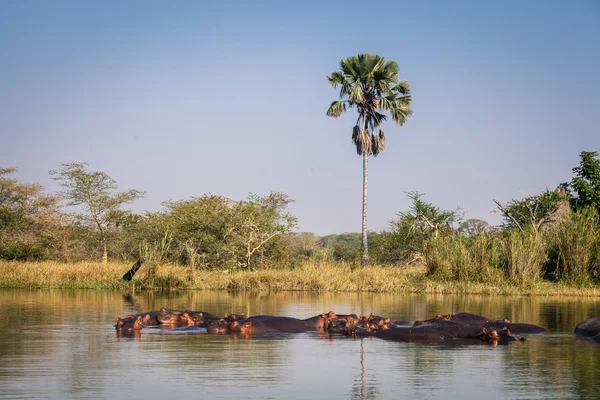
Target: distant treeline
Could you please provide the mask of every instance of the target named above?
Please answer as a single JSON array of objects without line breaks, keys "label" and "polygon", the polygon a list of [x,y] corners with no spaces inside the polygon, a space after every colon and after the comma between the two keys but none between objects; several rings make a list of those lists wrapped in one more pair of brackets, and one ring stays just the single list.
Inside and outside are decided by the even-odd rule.
[{"label": "distant treeline", "polygon": [[[15,168],[0,168],[0,259],[26,261],[53,260],[62,262],[112,260],[132,261],[142,256],[150,266],[167,263],[201,269],[242,270],[292,268],[307,261],[342,261],[361,265],[361,233],[348,233],[320,237],[311,233],[292,233],[298,220],[286,210],[292,200],[286,194],[274,192],[263,196],[251,194],[245,200],[232,200],[221,196],[208,194],[186,200],[164,202],[162,211],[140,214],[125,210],[125,205],[144,194],[138,191],[117,192],[116,182],[103,172],[88,172],[86,163],[65,163],[59,170],[50,172],[64,189],[57,194],[47,194],[39,184],[22,182],[11,177]],[[407,193],[413,205],[392,218],[389,229],[369,235],[370,262],[383,266],[401,266],[413,263],[424,263],[430,276],[448,280],[466,280],[488,282],[508,280],[518,284],[530,284],[543,279],[556,281],[591,282],[600,280],[600,161],[596,152],[582,152],[580,165],[574,168],[572,180],[540,194],[502,204],[494,199],[503,218],[502,226],[494,227],[481,220],[464,220],[462,210],[443,210],[423,200],[423,195],[417,192]],[[66,212],[68,206],[74,207],[75,212]]]}]

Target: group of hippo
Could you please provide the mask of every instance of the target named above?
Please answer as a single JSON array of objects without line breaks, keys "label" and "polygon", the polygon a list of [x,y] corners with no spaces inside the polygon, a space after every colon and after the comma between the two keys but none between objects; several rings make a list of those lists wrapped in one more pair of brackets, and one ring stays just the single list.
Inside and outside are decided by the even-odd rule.
[{"label": "group of hippo", "polygon": [[[305,319],[299,319],[290,317],[261,315],[247,318],[239,314],[226,314],[222,317],[207,312],[174,310],[163,307],[159,310],[133,315],[129,315],[123,318],[117,317],[115,326],[118,336],[136,336],[145,327],[166,327],[180,330],[203,329],[212,334],[234,334],[246,337],[257,335],[276,333],[299,333],[309,331],[318,331],[355,337],[375,337],[394,341],[441,342],[463,344],[505,344],[516,341],[524,341],[524,337],[516,338],[513,334],[525,334],[540,333],[547,330],[539,326],[523,323],[514,323],[506,319],[492,319],[479,315],[465,312],[445,315],[439,314],[430,319],[412,322],[406,321],[392,321],[388,318],[372,315],[364,316],[353,314],[337,314],[332,311]],[[590,338],[600,344],[600,318],[591,318],[579,323],[575,329],[575,335]]]}]

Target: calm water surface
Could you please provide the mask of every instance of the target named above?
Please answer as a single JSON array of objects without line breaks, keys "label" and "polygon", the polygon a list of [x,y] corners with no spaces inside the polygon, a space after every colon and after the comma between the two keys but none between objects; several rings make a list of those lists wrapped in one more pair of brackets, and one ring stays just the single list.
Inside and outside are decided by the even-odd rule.
[{"label": "calm water surface", "polygon": [[[0,290],[2,324],[0,328],[0,399],[45,398],[51,399],[80,398],[176,399],[182,398],[239,399],[398,399],[600,399],[600,345],[574,337],[573,330],[578,322],[592,316],[600,316],[600,299],[472,296],[277,293],[273,294],[236,294],[220,292],[149,293],[126,293],[103,291]],[[317,332],[248,339],[210,335],[203,332],[176,332],[158,329],[143,329],[139,338],[117,338],[113,326],[116,316],[162,308],[195,309],[221,314],[226,312],[279,315],[306,318],[331,310],[341,313],[373,313],[401,320],[414,320],[464,311],[540,325],[548,329],[547,333],[527,336],[527,341],[496,347],[480,345],[458,346],[390,342],[378,339],[327,338]]]}]

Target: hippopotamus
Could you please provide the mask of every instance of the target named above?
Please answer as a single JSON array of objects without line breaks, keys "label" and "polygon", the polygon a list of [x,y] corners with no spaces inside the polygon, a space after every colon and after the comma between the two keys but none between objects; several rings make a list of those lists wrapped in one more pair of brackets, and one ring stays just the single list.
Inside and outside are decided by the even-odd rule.
[{"label": "hippopotamus", "polygon": [[157,317],[158,322],[163,325],[178,326],[187,326],[196,325],[197,320],[192,323],[189,321],[195,316],[200,317],[204,320],[220,319],[219,317],[213,314],[200,311],[192,311],[188,310],[182,311],[170,309],[163,307],[159,311]]},{"label": "hippopotamus", "polygon": [[507,327],[512,333],[538,333],[545,332],[546,329],[536,325],[520,323],[511,323],[508,319],[494,320],[480,315],[469,313],[459,313],[443,315],[439,314],[435,317],[431,319],[422,321],[415,321],[414,326],[433,325],[450,322],[454,322],[456,324],[447,324],[444,326],[460,326],[457,324],[462,324],[471,326],[484,327],[488,329],[500,329]]},{"label": "hippopotamus", "polygon": [[239,321],[233,321],[229,323],[229,328],[230,332],[239,332],[244,334],[283,333],[298,333],[307,331],[309,328],[304,320],[289,317],[271,316],[255,316]]},{"label": "hippopotamus", "polygon": [[520,333],[518,334],[527,333],[541,333],[546,331],[546,329],[542,327],[536,325],[523,323],[514,323],[492,322],[488,322],[481,325],[489,329],[501,329],[505,327],[509,329],[513,333]]},{"label": "hippopotamus", "polygon": [[245,319],[245,315],[243,314],[233,314],[225,313],[224,318],[226,320],[230,322],[236,320],[240,320]]},{"label": "hippopotamus", "polygon": [[132,317],[137,320],[138,316],[142,318],[142,324],[145,326],[155,326],[159,325],[158,319],[157,319],[159,312],[160,311],[151,311],[149,312],[136,314],[134,315],[130,315],[127,317]]},{"label": "hippopotamus", "polygon": [[217,319],[210,321],[206,326],[207,332],[213,334],[225,334],[229,333],[229,326],[230,322],[229,322],[225,319]]},{"label": "hippopotamus", "polygon": [[581,322],[576,326],[574,331],[575,335],[583,337],[587,337],[591,338],[597,336],[600,332],[600,318],[596,317],[592,317]]},{"label": "hippopotamus", "polygon": [[138,332],[144,327],[141,316],[134,317],[133,315],[129,315],[123,318],[116,316],[116,323],[115,328],[118,333],[126,335],[128,334],[132,334],[137,331]]},{"label": "hippopotamus", "polygon": [[303,320],[306,324],[307,328],[310,329],[326,330],[328,325],[327,322],[330,318],[336,318],[336,314],[332,311],[312,317]]},{"label": "hippopotamus", "polygon": [[361,319],[360,317],[355,314],[336,314],[335,312],[331,311],[330,312],[326,314],[331,318],[335,318],[339,320],[343,320],[347,322],[351,320],[357,320]]},{"label": "hippopotamus", "polygon": [[436,329],[426,325],[425,326],[391,328],[374,332],[373,336],[384,339],[389,340],[408,342],[418,341],[419,342],[441,342],[445,340],[453,339],[453,336],[445,334]]},{"label": "hippopotamus", "polygon": [[495,320],[481,315],[464,312],[460,312],[462,313],[452,314],[448,316],[450,320],[456,320],[466,322],[472,324],[478,324],[491,322],[494,323],[511,323],[508,319]]},{"label": "hippopotamus", "polygon": [[511,333],[509,329],[505,327],[501,329],[489,329],[489,330],[485,327],[482,328],[482,333],[479,337],[479,339],[487,343],[495,344],[499,343],[504,344],[511,342],[518,341],[525,341],[525,338],[517,338],[511,335]]}]

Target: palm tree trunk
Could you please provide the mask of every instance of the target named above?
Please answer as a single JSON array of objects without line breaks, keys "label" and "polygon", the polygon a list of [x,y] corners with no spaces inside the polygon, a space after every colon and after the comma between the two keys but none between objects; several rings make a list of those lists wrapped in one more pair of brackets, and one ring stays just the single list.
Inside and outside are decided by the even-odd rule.
[{"label": "palm tree trunk", "polygon": [[362,216],[362,243],[363,247],[362,258],[362,263],[363,265],[367,264],[369,259],[368,252],[367,227],[367,207],[368,167],[368,152],[364,150],[363,155],[363,193]]}]

